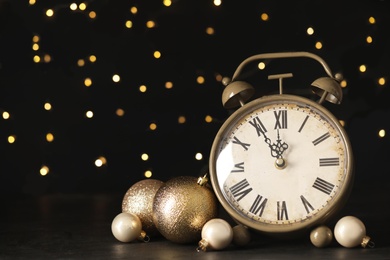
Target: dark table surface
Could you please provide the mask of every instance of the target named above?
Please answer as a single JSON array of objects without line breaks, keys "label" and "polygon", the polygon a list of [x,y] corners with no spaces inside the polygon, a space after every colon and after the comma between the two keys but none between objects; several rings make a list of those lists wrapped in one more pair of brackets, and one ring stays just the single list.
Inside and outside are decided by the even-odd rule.
[{"label": "dark table surface", "polygon": [[220,251],[197,252],[197,243],[191,244],[176,244],[162,237],[155,237],[148,242],[135,241],[128,243],[123,243],[115,239],[111,232],[111,224],[113,219],[121,210],[121,204],[124,194],[118,193],[96,194],[49,194],[37,196],[15,195],[2,195],[0,202],[2,207],[0,219],[0,259],[144,259],[233,259],[238,260],[242,257],[247,260],[252,259],[390,259],[390,184],[386,182],[364,182],[354,186],[350,199],[340,215],[353,215],[364,221],[368,234],[375,243],[375,248],[344,248],[334,241],[327,248],[316,248],[311,243],[309,237],[302,237],[298,239],[284,241],[256,234],[252,237],[252,241],[246,247],[239,247],[232,245]]}]

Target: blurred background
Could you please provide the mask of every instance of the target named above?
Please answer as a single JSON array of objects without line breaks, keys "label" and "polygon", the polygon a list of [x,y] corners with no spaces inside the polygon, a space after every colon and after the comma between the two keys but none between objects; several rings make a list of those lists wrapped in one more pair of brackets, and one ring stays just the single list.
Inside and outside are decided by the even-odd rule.
[{"label": "blurred background", "polygon": [[[260,53],[302,51],[314,53],[324,59],[335,74],[342,75],[343,99],[341,105],[323,104],[342,121],[349,136],[354,150],[356,169],[356,183],[363,183],[369,180],[380,182],[390,180],[386,162],[389,156],[390,114],[389,95],[390,81],[390,2],[382,0],[342,1],[304,0],[298,1],[263,0],[250,1],[184,0],[101,0],[97,1],[0,0],[0,193],[5,194],[20,194],[125,192],[135,182],[149,177],[165,181],[175,176],[186,175],[198,176],[207,171],[209,154],[214,137],[221,125],[232,112],[224,109],[221,102],[223,88],[222,77],[232,77],[237,67],[244,59]],[[255,98],[278,92],[278,82],[266,80],[269,74],[294,73],[294,78],[284,80],[285,92],[313,98],[309,83],[326,74],[318,62],[305,58],[266,61],[248,66],[242,76],[256,88]]]}]

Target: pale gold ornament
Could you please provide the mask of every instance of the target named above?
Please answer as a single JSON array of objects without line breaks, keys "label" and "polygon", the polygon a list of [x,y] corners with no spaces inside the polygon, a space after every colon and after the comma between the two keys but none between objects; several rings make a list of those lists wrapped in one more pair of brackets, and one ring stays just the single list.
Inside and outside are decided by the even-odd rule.
[{"label": "pale gold ornament", "polygon": [[135,214],[140,218],[142,225],[143,229],[149,237],[159,234],[154,224],[152,215],[153,209],[153,200],[155,195],[157,191],[165,182],[159,180],[153,179],[144,179],[132,185],[127,191],[124,196],[122,203],[122,212],[131,213]]},{"label": "pale gold ornament", "polygon": [[134,214],[122,212],[115,217],[112,222],[111,227],[112,232],[115,238],[122,242],[130,242],[142,236],[142,225],[140,220],[138,216]]},{"label": "pale gold ornament", "polygon": [[157,192],[154,198],[153,209],[153,220],[159,232],[167,239],[176,243],[183,243],[198,242],[201,238],[201,232],[205,223],[211,219],[216,217],[218,212],[217,200],[210,186],[207,184],[206,177],[199,178],[188,176],[179,176],[167,181]]},{"label": "pale gold ornament", "polygon": [[202,229],[201,233],[202,239],[199,241],[197,251],[199,252],[200,250],[207,251],[208,249],[215,250],[221,250],[229,246],[233,239],[233,230],[230,224],[226,220],[219,218],[214,218],[205,223]]},{"label": "pale gold ornament", "polygon": [[311,231],[310,235],[310,239],[313,245],[320,248],[326,247],[332,242],[333,238],[333,233],[330,228],[324,225],[320,225]]},{"label": "pale gold ornament", "polygon": [[250,232],[248,228],[240,224],[239,224],[233,227],[233,243],[238,246],[245,246],[249,244],[251,240],[251,236]]}]

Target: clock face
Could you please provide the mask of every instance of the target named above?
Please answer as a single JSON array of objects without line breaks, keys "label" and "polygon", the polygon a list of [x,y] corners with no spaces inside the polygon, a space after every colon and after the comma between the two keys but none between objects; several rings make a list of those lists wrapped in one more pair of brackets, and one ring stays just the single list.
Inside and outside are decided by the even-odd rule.
[{"label": "clock face", "polygon": [[213,145],[210,160],[210,170],[212,183],[217,196],[224,207],[236,220],[248,226],[262,231],[273,232],[285,232],[298,230],[321,222],[341,208],[347,196],[351,182],[352,169],[351,164],[352,158],[349,142],[343,129],[333,115],[324,108],[316,103],[300,97],[285,95],[277,95],[252,101],[238,110],[227,120],[218,133]]}]

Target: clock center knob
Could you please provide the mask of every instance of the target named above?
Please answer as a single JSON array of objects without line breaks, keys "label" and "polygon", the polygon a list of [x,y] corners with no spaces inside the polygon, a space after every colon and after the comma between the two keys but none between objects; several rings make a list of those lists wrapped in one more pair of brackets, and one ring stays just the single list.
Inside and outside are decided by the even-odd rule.
[{"label": "clock center knob", "polygon": [[287,165],[286,161],[282,158],[277,158],[275,162],[275,165],[277,169],[284,169]]}]

